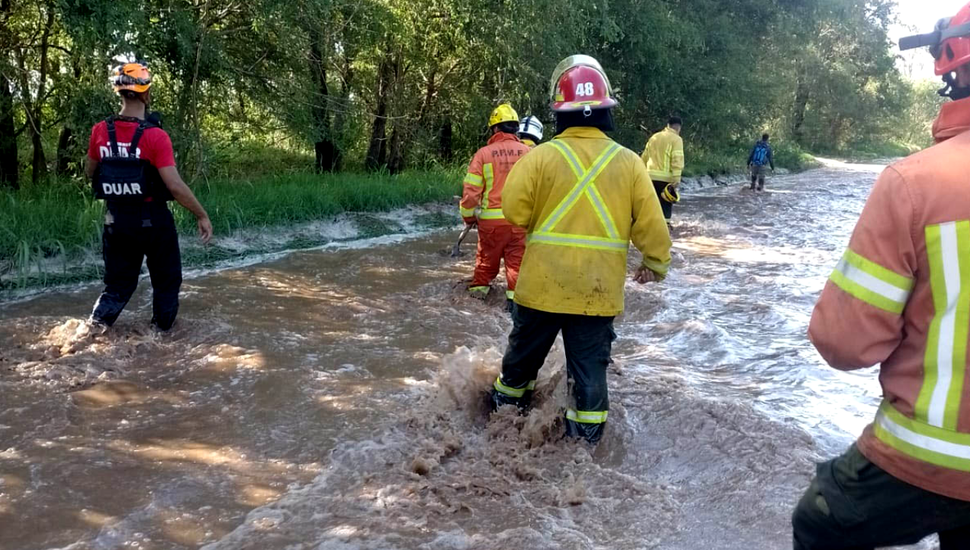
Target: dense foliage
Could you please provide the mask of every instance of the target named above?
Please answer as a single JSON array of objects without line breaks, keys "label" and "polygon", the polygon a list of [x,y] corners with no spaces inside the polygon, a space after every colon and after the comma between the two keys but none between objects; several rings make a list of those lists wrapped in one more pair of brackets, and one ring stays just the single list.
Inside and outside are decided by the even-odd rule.
[{"label": "dense foliage", "polygon": [[320,170],[389,169],[459,163],[482,142],[488,112],[498,101],[510,100],[521,113],[552,120],[546,106],[551,68],[566,55],[583,52],[600,58],[620,96],[617,139],[637,150],[671,113],[683,115],[689,151],[742,151],[764,129],[808,149],[827,152],[887,142],[921,145],[926,138],[926,114],[936,105],[932,89],[910,83],[897,72],[886,30],[893,17],[894,0],[134,0],[0,0],[0,180],[16,186],[18,176],[38,181],[51,172],[72,173],[83,154],[90,125],[117,107],[107,84],[107,69],[122,59],[145,59],[156,75],[154,104],[174,137],[183,170],[192,180],[246,161],[254,146],[278,152],[279,161],[267,167],[280,171]]}]

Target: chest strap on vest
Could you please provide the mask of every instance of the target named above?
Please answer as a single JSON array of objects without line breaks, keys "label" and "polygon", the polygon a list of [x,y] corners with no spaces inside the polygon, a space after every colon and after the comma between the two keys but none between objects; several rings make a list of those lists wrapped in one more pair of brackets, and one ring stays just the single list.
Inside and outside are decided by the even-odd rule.
[{"label": "chest strap on vest", "polygon": [[116,130],[113,117],[106,120],[106,125],[109,138],[109,145],[111,152],[111,157],[120,157],[117,138],[116,134]]},{"label": "chest strap on vest", "polygon": [[[111,117],[105,120],[109,139],[109,144],[112,156],[116,157],[120,156],[115,123],[117,117]],[[127,151],[129,157],[134,158],[138,149],[138,146],[145,130],[149,127],[149,123],[143,120],[139,120],[138,125]]]}]

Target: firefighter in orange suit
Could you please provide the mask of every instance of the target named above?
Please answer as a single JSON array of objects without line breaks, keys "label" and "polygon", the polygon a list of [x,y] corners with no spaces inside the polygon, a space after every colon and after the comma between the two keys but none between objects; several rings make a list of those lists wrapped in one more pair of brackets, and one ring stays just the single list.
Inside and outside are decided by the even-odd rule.
[{"label": "firefighter in orange suit", "polygon": [[816,475],[795,510],[792,518],[794,550],[864,550],[915,544],[933,533],[939,534],[939,550],[965,550],[970,548],[970,335],[970,149],[970,2],[952,18],[940,20],[934,32],[901,39],[901,49],[929,46],[935,59],[935,71],[947,84],[941,93],[954,100],[944,104],[933,128],[935,145],[887,167],[875,184],[843,256],[821,294],[810,323],[809,336],[822,357],[835,369],[852,370],[879,365],[883,399],[873,421],[843,455],[818,465]]},{"label": "firefighter in orange suit", "polygon": [[478,245],[474,277],[468,289],[472,296],[483,299],[488,295],[491,281],[498,275],[503,258],[505,263],[507,286],[506,298],[510,304],[513,298],[519,269],[526,246],[526,231],[507,222],[503,214],[501,198],[507,176],[515,163],[531,149],[517,138],[519,127],[518,115],[510,104],[501,104],[492,112],[489,122],[491,135],[487,145],[476,152],[470,164],[464,180],[460,212],[466,224],[478,226]]}]

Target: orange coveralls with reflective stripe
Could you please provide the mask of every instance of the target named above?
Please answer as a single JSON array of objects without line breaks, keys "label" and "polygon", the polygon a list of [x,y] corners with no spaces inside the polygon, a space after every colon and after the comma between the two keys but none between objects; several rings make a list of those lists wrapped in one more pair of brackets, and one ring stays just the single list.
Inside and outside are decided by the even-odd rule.
[{"label": "orange coveralls with reflective stripe", "polygon": [[[498,275],[503,258],[505,263],[509,299],[513,296],[526,244],[526,233],[524,229],[516,227],[506,221],[502,212],[501,198],[506,179],[513,165],[531,149],[514,135],[506,133],[497,133],[473,157],[464,180],[464,188],[460,208],[461,214],[466,223],[478,223],[478,247],[474,277],[468,289],[486,290],[491,282]],[[474,210],[481,208],[477,218]]]}]

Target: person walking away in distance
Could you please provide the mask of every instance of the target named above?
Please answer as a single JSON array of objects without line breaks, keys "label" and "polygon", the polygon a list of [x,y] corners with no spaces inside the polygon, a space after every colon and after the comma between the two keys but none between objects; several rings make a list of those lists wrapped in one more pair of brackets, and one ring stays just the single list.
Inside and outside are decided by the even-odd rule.
[{"label": "person walking away in distance", "polygon": [[523,143],[527,145],[530,149],[536,147],[536,145],[542,141],[543,135],[543,126],[537,117],[529,115],[521,120],[518,132],[518,136]]},{"label": "person walking away in distance", "polygon": [[630,239],[644,257],[634,276],[639,283],[662,280],[668,272],[671,242],[658,200],[640,157],[611,140],[604,132],[614,130],[612,109],[616,104],[607,76],[598,62],[589,56],[579,55],[564,59],[553,73],[550,93],[556,120],[556,138],[535,148],[512,168],[503,195],[503,209],[507,221],[528,231],[529,239],[514,300],[512,329],[500,373],[493,385],[489,401],[493,410],[504,405],[528,408],[538,373],[558,334],[562,331],[574,403],[565,413],[566,435],[595,443],[601,439],[608,414],[607,368],[615,334],[612,321],[623,309],[625,276]]},{"label": "person walking away in distance", "polygon": [[749,168],[751,176],[751,183],[750,190],[764,191],[766,175],[766,166],[770,166],[771,170],[774,171],[773,152],[770,146],[769,141],[770,137],[768,133],[764,133],[759,141],[756,142],[749,156],[747,164]]},{"label": "person walking away in distance", "polygon": [[811,319],[809,337],[825,360],[836,369],[849,370],[879,365],[884,398],[873,423],[843,455],[818,466],[817,475],[793,513],[794,545],[795,550],[856,550],[914,544],[930,534],[939,533],[941,550],[970,549],[970,375],[968,345],[970,330],[970,2],[951,19],[942,21],[933,34],[905,38],[899,43],[902,49],[929,45],[936,58],[935,70],[948,84],[942,92],[954,100],[944,104],[933,128],[936,145],[889,166],[879,177],[864,208],[845,253],[825,287]]},{"label": "person walking away in distance", "polygon": [[683,123],[681,117],[671,116],[665,129],[652,135],[649,139],[642,154],[642,159],[646,166],[662,208],[664,216],[669,225],[672,215],[673,204],[679,201],[678,187],[681,181],[682,173],[685,163],[683,141],[680,135]]},{"label": "person walking away in distance", "polygon": [[85,170],[92,182],[96,197],[106,202],[106,212],[103,233],[104,289],[96,303],[91,318],[93,324],[109,327],[115,322],[136,289],[143,261],[146,257],[153,290],[153,306],[152,327],[161,331],[168,331],[175,322],[179,306],[178,297],[182,280],[179,244],[173,217],[166,202],[173,199],[195,215],[202,243],[208,243],[212,234],[212,225],[207,213],[177,172],[170,136],[155,122],[147,119],[152,76],[143,63],[127,63],[117,68],[112,78],[113,89],[121,96],[122,108],[120,113],[96,124],[91,132]]},{"label": "person walking away in distance", "polygon": [[460,205],[460,213],[466,225],[478,225],[478,244],[474,274],[468,290],[473,297],[485,299],[490,289],[490,284],[498,274],[503,260],[505,265],[507,284],[506,298],[510,308],[526,243],[525,231],[509,223],[504,217],[502,207],[502,194],[509,172],[517,161],[531,149],[516,137],[520,125],[517,114],[510,104],[501,104],[490,115],[489,126],[491,135],[487,145],[476,152],[471,161],[463,185],[463,195]]}]

